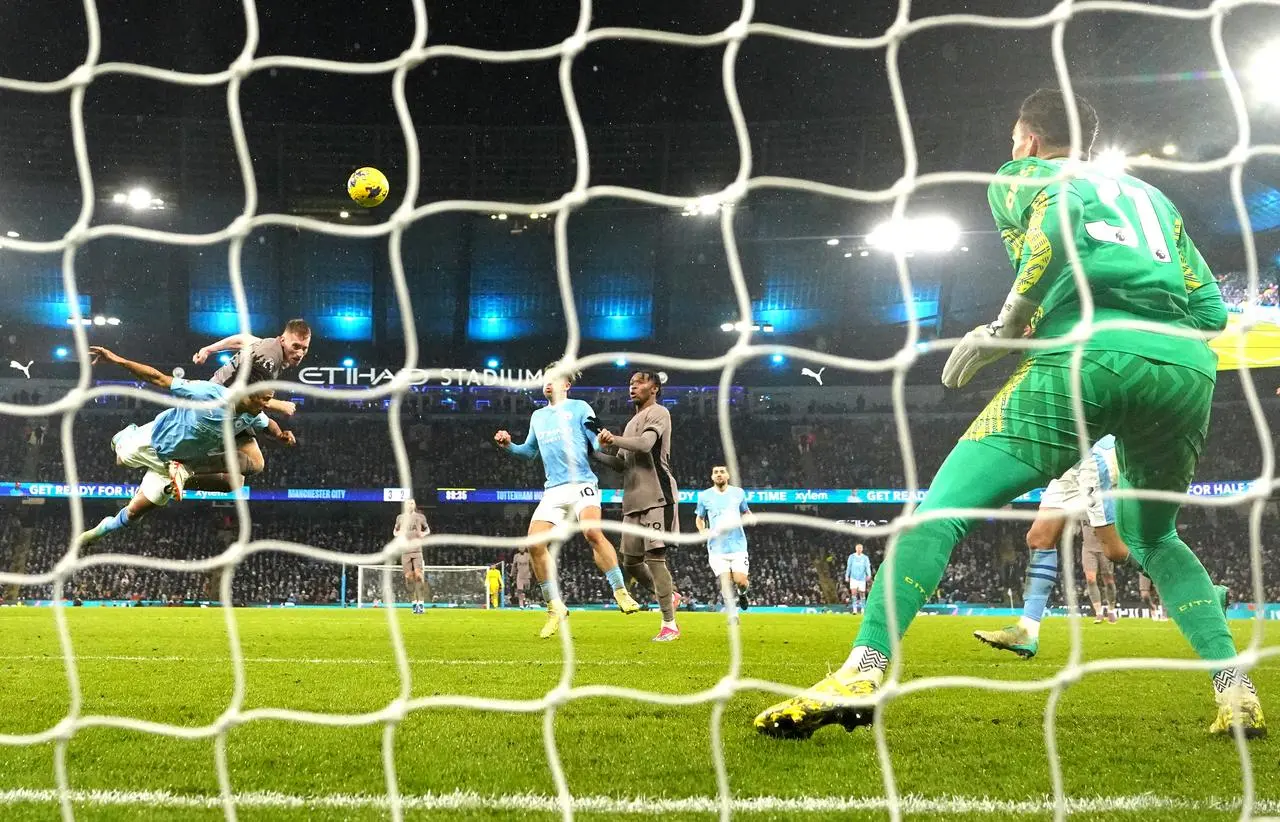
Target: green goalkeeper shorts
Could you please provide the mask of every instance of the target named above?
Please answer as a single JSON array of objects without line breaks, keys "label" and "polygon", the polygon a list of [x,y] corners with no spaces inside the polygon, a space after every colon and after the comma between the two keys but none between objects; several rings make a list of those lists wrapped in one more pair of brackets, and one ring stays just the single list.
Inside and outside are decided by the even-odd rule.
[{"label": "green goalkeeper shorts", "polygon": [[[1206,438],[1215,381],[1199,371],[1177,364],[1155,361],[1134,354],[1106,351],[1084,351],[1081,372],[1082,400],[1090,444],[1108,433],[1116,435],[1118,464],[1127,487],[1185,492],[1192,478]],[[1059,352],[1026,358],[963,435],[962,440],[978,441],[1003,451],[1055,478],[1081,459],[1071,399],[1071,352]]]}]

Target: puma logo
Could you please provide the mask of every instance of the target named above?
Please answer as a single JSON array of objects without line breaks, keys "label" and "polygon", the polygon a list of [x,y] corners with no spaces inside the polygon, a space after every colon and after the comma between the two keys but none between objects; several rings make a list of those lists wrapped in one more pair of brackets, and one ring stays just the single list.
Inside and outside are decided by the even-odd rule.
[{"label": "puma logo", "polygon": [[26,378],[30,379],[30,369],[34,361],[30,361],[24,366],[16,361],[11,360],[9,364],[11,368],[19,370],[23,373]]},{"label": "puma logo", "polygon": [[817,373],[806,367],[802,368],[801,371],[802,376],[806,376],[814,379],[816,383],[822,386],[823,382],[822,375],[826,368],[825,366],[816,372]]}]

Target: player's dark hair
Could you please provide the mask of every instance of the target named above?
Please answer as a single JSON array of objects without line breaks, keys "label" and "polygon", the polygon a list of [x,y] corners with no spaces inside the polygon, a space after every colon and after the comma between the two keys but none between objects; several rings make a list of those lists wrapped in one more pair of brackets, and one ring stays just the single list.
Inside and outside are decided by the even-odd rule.
[{"label": "player's dark hair", "polygon": [[[1024,99],[1019,110],[1018,119],[1022,121],[1025,128],[1035,135],[1046,145],[1054,147],[1066,147],[1070,145],[1070,129],[1066,97],[1060,89],[1039,89]],[[1098,133],[1099,123],[1097,112],[1082,96],[1073,95],[1080,120],[1082,154],[1088,157]]]},{"label": "player's dark hair", "polygon": [[285,324],[284,333],[302,337],[310,337],[312,332],[309,324],[303,319],[299,318],[295,318],[290,320]]},{"label": "player's dark hair", "polygon": [[713,471],[717,469],[722,468],[728,473],[728,469],[727,465],[721,464],[716,464],[718,465],[713,465],[712,469]]},{"label": "player's dark hair", "polygon": [[638,375],[643,377],[648,381],[652,383],[655,389],[655,396],[660,397],[662,392],[662,379],[659,373],[655,371],[645,370],[638,370],[633,373],[632,377]]}]

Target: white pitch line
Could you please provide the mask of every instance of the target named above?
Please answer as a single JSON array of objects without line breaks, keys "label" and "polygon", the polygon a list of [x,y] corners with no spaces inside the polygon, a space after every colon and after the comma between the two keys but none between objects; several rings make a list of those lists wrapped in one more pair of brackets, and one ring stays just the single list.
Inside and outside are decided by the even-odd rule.
[{"label": "white pitch line", "polygon": [[[403,809],[431,811],[478,810],[556,812],[560,809],[556,797],[529,793],[492,795],[457,790],[451,793],[400,797]],[[1210,798],[1191,800],[1148,794],[1067,798],[1068,813],[1181,811],[1196,812],[1231,812],[1241,809],[1240,799]],[[1019,815],[1051,813],[1055,808],[1052,799],[1007,800],[984,797],[905,795],[898,805],[907,814],[986,814]],[[820,813],[887,810],[888,800],[880,797],[788,797],[766,796],[733,798],[735,812]],[[675,813],[717,813],[720,801],[714,797],[665,798],[588,796],[572,799],[575,811],[651,815]],[[235,803],[240,808],[383,810],[391,807],[387,796],[362,794],[294,795],[275,792],[237,793]],[[214,809],[223,807],[220,796],[176,794],[165,791],[136,791],[72,790],[70,801],[87,805]],[[54,789],[11,789],[0,792],[0,806],[57,803],[60,794]],[[1253,808],[1260,813],[1280,812],[1279,800],[1258,800]]]},{"label": "white pitch line", "polygon": [[[396,666],[395,658],[310,658],[246,657],[243,661],[247,664],[387,666]],[[76,661],[213,664],[230,664],[230,657],[143,656],[119,655],[76,655]],[[564,663],[559,660],[545,660],[443,659],[433,658],[419,659],[409,658],[410,664],[452,666],[545,666],[562,667]],[[575,660],[575,666],[669,666],[669,662],[654,660]],[[0,661],[63,662],[63,657],[55,655],[0,655]],[[682,668],[692,665],[727,668],[728,662],[700,661],[679,663]]]},{"label": "white pitch line", "polygon": [[[198,665],[231,664],[231,657],[193,657],[174,655],[76,655],[77,662],[166,663],[178,663]],[[409,665],[442,666],[563,667],[563,660],[519,659],[505,659],[410,658]],[[243,661],[247,664],[274,665],[313,665],[396,666],[395,658],[325,658],[247,657]],[[965,669],[1059,670],[1064,666],[1048,662],[1010,660],[1003,662],[965,662],[959,665]],[[631,660],[619,659],[592,660],[574,659],[576,667],[670,667],[672,663],[664,659]],[[0,655],[0,662],[63,663],[61,655],[33,654],[29,655]],[[727,668],[728,661],[702,660],[680,660],[679,667]],[[811,669],[811,664],[804,662],[782,662],[770,661],[761,665],[770,669]],[[924,670],[941,669],[950,670],[958,666],[953,663],[913,663],[913,669]],[[1256,667],[1264,669],[1280,666],[1280,657],[1263,661]]]}]

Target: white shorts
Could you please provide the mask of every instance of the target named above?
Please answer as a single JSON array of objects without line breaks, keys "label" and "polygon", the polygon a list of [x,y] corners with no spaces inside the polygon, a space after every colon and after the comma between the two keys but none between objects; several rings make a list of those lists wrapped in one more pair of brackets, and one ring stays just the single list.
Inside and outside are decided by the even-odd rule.
[{"label": "white shorts", "polygon": [[559,524],[567,518],[577,519],[584,509],[593,507],[598,508],[602,505],[599,490],[595,483],[570,483],[546,489],[543,496],[532,517],[533,520]]},{"label": "white shorts", "polygon": [[1102,498],[1098,492],[1114,490],[1118,472],[1113,450],[1099,452],[1095,450],[1081,463],[1067,470],[1061,477],[1050,482],[1043,494],[1040,504],[1041,509],[1064,510],[1082,502],[1086,504],[1086,517],[1089,525],[1096,528],[1115,524],[1115,498]]},{"label": "white shorts", "polygon": [[167,464],[158,457],[151,443],[152,430],[154,422],[141,426],[131,425],[116,434],[112,439],[114,449],[121,464],[129,467],[140,468],[146,471],[139,486],[140,490],[148,501],[157,506],[164,506],[173,498],[170,489],[171,482],[169,476]]},{"label": "white shorts", "polygon": [[743,552],[735,553],[709,553],[708,559],[711,570],[717,578],[726,573],[739,573],[744,575],[748,574],[749,564],[748,554]]},{"label": "white shorts", "polygon": [[850,580],[849,582],[850,588],[852,592],[862,593],[866,593],[867,584],[866,580]]}]

